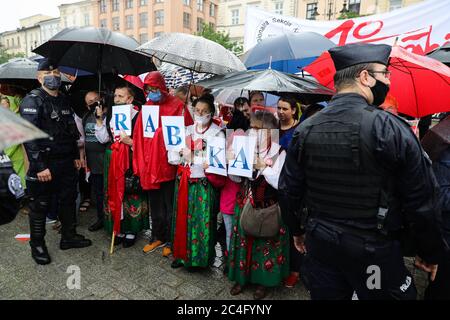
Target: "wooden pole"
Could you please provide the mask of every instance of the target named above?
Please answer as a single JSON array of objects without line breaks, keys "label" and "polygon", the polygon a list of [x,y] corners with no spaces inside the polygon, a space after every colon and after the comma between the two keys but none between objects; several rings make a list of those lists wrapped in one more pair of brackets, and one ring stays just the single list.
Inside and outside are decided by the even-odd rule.
[{"label": "wooden pole", "polygon": [[115,233],[113,230],[112,235],[111,244],[110,251],[110,255],[112,255],[114,250],[114,243],[115,237]]}]

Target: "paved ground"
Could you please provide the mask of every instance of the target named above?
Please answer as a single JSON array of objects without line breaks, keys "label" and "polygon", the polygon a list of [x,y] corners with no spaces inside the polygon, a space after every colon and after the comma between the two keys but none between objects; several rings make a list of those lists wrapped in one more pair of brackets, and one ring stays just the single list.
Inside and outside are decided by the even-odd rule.
[{"label": "paved ground", "polygon": [[[58,248],[59,234],[48,224],[46,240],[53,262],[48,266],[37,266],[31,258],[29,244],[14,240],[15,234],[28,233],[28,218],[20,214],[13,223],[0,227],[0,299],[140,299],[252,299],[253,290],[249,289],[241,295],[233,297],[228,294],[232,285],[222,274],[222,266],[202,272],[190,273],[184,269],[170,269],[170,259],[162,257],[161,249],[145,255],[141,250],[148,241],[142,235],[134,247],[125,249],[118,245],[113,255],[109,255],[109,238],[102,230],[92,234],[86,230],[95,212],[90,211],[81,215],[78,231],[93,240],[93,247],[63,251]],[[309,299],[309,295],[303,285],[299,284],[295,289],[280,288],[272,289],[266,299]],[[81,289],[68,289],[67,284],[68,277],[72,275],[66,272],[70,266],[79,266],[81,274]],[[416,271],[416,277],[420,291],[423,291],[424,275]]]}]

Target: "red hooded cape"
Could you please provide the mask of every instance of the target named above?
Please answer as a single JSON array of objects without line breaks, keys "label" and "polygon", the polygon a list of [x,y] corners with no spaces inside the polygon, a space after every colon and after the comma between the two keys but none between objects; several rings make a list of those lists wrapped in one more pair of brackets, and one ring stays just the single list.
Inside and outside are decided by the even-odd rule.
[{"label": "red hooded cape", "polygon": [[161,125],[161,116],[182,116],[184,111],[185,125],[188,126],[193,124],[192,118],[188,110],[184,110],[184,105],[180,99],[169,94],[163,77],[160,72],[155,71],[148,73],[143,84],[158,88],[161,92],[162,96],[162,101],[158,103],[148,101],[146,105],[160,105],[159,116],[159,122],[160,128],[157,129],[153,138],[144,138],[143,133],[142,112],[139,114],[133,135],[133,164],[134,174],[140,177],[142,188],[145,190],[159,189],[160,183],[174,180],[176,175],[177,170],[176,166],[168,164],[167,152],[165,147]]}]

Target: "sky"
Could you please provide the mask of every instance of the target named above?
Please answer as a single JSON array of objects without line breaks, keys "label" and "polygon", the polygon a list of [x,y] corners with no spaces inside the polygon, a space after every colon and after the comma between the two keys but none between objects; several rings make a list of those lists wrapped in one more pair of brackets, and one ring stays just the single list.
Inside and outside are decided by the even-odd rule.
[{"label": "sky", "polygon": [[78,2],[75,0],[0,0],[0,32],[9,30],[13,30],[19,27],[19,19],[38,14],[48,15],[54,17],[58,17],[59,15],[58,5],[65,3],[69,3]]}]

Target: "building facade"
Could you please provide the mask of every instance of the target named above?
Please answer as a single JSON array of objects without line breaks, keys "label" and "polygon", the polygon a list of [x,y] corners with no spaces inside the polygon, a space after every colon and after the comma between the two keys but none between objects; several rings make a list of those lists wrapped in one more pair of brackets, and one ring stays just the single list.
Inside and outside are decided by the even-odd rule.
[{"label": "building facade", "polygon": [[95,18],[94,17],[94,7],[95,3],[90,0],[81,1],[74,3],[67,4],[63,4],[58,7],[60,12],[60,28],[62,29],[70,27],[78,27],[93,26]]},{"label": "building facade", "polygon": [[296,17],[303,19],[328,20],[335,20],[340,16],[345,2],[345,8],[359,15],[369,15],[387,12],[420,2],[425,0],[258,0],[219,0],[219,12],[217,29],[230,34],[230,38],[235,41],[242,42],[244,35],[246,12],[247,8],[252,7],[257,7],[263,10],[277,14]]},{"label": "building facade", "polygon": [[370,15],[384,13],[424,1],[425,0],[299,0],[298,2],[297,17],[302,19],[321,20],[336,20],[341,16],[343,12],[348,11],[360,16]]},{"label": "building facade", "polygon": [[26,18],[20,19],[20,27],[15,30],[3,32],[1,35],[1,41],[2,47],[6,49],[8,53],[13,54],[23,54],[28,57],[33,55],[32,51],[37,47],[43,43],[42,38],[40,25],[39,25],[42,21],[46,21],[52,18],[50,16],[40,15],[34,15]]},{"label": "building facade", "polygon": [[46,20],[38,23],[40,27],[41,37],[42,44],[46,42],[60,31],[61,31],[60,22],[60,18],[51,18],[53,19]]},{"label": "building facade", "polygon": [[93,0],[94,6],[94,26],[99,27],[105,27],[115,31],[123,33],[134,38],[141,44],[164,33],[173,32],[179,32],[193,34],[200,31],[202,24],[205,23],[215,27],[217,24],[218,0]]},{"label": "building facade", "polygon": [[297,11],[299,7],[298,0],[262,0],[258,1],[252,0],[219,0],[219,12],[217,29],[226,33],[229,33],[231,40],[235,41],[242,42],[245,28],[245,21],[247,8],[252,7],[260,8],[260,9],[282,15],[291,16],[297,16]]}]

